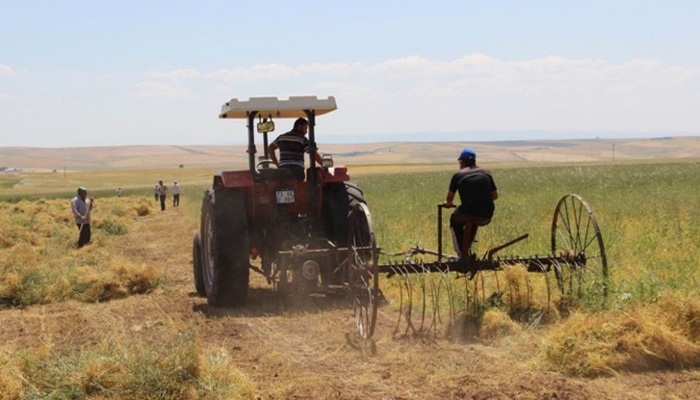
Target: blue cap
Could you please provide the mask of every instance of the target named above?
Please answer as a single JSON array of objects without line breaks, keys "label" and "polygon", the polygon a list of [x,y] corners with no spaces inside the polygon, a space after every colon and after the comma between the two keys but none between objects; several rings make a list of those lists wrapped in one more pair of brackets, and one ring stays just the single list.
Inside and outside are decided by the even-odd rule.
[{"label": "blue cap", "polygon": [[461,152],[458,158],[458,160],[475,159],[476,155],[475,151],[470,148],[464,148]]}]

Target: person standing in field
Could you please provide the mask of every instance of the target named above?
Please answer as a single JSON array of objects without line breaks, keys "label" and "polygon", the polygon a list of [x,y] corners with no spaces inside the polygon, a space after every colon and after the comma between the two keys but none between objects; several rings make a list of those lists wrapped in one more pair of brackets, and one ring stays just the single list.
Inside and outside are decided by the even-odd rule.
[{"label": "person standing in field", "polygon": [[123,192],[122,193],[122,189],[123,188],[119,187],[116,192],[117,196],[117,197],[121,197]]},{"label": "person standing in field", "polygon": [[[159,200],[159,185],[155,185],[153,191],[154,189],[154,200],[157,201]],[[162,181],[161,182],[162,184]]]},{"label": "person standing in field", "polygon": [[167,191],[168,190],[167,185],[164,184],[162,180],[161,181],[160,179],[158,187],[157,185],[159,200],[160,198],[161,211],[165,211],[166,208],[165,203],[166,199]]},{"label": "person standing in field", "polygon": [[478,227],[488,225],[491,221],[495,208],[494,202],[498,197],[498,191],[491,173],[488,169],[476,165],[476,153],[471,148],[465,148],[460,153],[458,158],[459,166],[459,171],[452,176],[446,198],[443,204],[447,207],[452,207],[455,194],[459,193],[461,204],[450,217],[450,228],[455,249],[461,259],[467,259],[471,253],[471,246],[475,238]]},{"label": "person standing in field", "polygon": [[[308,131],[308,121],[303,118],[298,118],[295,122],[292,130],[277,137],[268,147],[268,152],[272,161],[280,168],[289,169],[297,180],[304,180],[305,174],[304,154],[310,152],[310,145],[309,141],[305,136]],[[322,157],[316,152],[314,156],[316,162],[322,166]],[[275,152],[278,148],[280,152],[279,161]]]},{"label": "person standing in field", "polygon": [[180,186],[179,186],[177,181],[174,181],[174,183],[172,187],[173,203],[173,207],[178,207],[179,205],[179,199],[181,194],[184,195],[184,192]]},{"label": "person standing in field", "polygon": [[77,190],[77,196],[71,200],[71,205],[72,213],[74,217],[74,220],[79,230],[79,236],[77,244],[77,247],[80,248],[89,243],[91,239],[90,218],[91,211],[94,206],[94,199],[91,197],[87,199],[87,189],[83,187],[79,187]]}]

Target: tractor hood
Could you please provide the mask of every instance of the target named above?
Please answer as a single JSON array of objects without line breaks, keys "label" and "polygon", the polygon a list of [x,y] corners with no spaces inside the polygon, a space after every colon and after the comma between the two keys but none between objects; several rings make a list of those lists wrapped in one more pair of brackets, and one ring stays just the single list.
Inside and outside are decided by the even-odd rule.
[{"label": "tractor hood", "polygon": [[337,109],[334,96],[330,96],[326,99],[320,99],[315,96],[299,96],[295,97],[291,97],[287,100],[281,99],[274,97],[253,97],[246,101],[233,98],[222,106],[221,112],[218,118],[247,118],[250,112],[256,111],[258,117],[285,118],[305,118],[307,116],[304,110],[313,110],[316,116],[328,113]]}]

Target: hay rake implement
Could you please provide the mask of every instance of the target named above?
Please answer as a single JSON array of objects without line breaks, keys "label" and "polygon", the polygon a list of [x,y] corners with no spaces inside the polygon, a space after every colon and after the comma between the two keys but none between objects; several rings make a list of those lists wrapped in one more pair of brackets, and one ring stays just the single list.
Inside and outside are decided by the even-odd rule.
[{"label": "hay rake implement", "polygon": [[[527,272],[553,275],[560,298],[575,301],[593,293],[603,299],[607,296],[608,267],[602,235],[592,210],[586,201],[576,194],[562,196],[556,206],[551,226],[551,249],[548,255],[498,257],[497,253],[527,238],[529,234],[524,234],[489,250],[481,257],[472,256],[462,260],[443,252],[442,230],[444,205],[438,204],[437,233],[438,251],[414,247],[403,253],[389,254],[381,253],[388,256],[404,256],[403,260],[382,264],[375,261],[374,266],[364,263],[366,275],[355,290],[356,316],[360,327],[365,330],[364,338],[370,337],[374,331],[378,306],[381,294],[378,288],[378,275],[386,274],[386,283],[398,289],[398,319],[393,334],[401,336],[434,335],[448,334],[459,327],[456,320],[470,312],[475,313],[488,302],[500,301],[496,292],[487,298],[484,290],[486,278],[482,272],[503,270],[511,266],[524,268]],[[353,250],[362,253],[362,260],[378,260],[378,255],[368,255],[367,252],[380,252],[374,244],[371,248],[364,247]],[[548,302],[552,295],[550,280],[545,278]],[[431,261],[418,260],[418,256],[435,258]],[[496,286],[501,287],[497,277],[494,273]],[[528,283],[527,290],[532,290]]]}]

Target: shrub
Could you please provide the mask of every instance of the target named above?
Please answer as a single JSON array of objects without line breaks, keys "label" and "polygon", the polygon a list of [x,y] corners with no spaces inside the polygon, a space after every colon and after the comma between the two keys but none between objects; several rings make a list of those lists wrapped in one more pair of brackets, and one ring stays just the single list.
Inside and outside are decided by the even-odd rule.
[{"label": "shrub", "polygon": [[106,220],[100,228],[101,228],[103,232],[109,235],[123,235],[129,232],[128,231],[125,225],[117,221],[111,220]]}]

